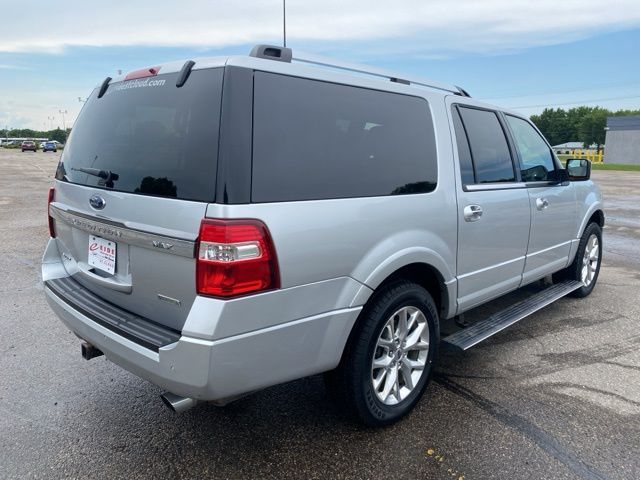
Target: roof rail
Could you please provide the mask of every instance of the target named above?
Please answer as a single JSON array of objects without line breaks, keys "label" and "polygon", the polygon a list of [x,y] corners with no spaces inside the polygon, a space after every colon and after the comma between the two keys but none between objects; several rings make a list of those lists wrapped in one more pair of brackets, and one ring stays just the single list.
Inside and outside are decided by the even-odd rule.
[{"label": "roof rail", "polygon": [[289,48],[265,45],[256,45],[251,51],[250,56],[267,59],[289,62],[293,61],[332,68],[384,78],[388,79],[393,82],[408,85],[418,85],[452,93],[459,96],[471,97],[468,93],[460,87],[417,77],[400,77],[395,73],[367,65],[340,61],[329,57],[303,52],[294,52]]}]

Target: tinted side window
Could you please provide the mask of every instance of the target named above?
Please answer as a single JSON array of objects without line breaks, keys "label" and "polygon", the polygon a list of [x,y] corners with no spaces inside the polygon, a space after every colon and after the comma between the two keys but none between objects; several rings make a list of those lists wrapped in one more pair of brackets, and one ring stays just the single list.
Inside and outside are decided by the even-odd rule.
[{"label": "tinted side window", "polygon": [[454,105],[452,108],[453,120],[455,132],[461,175],[463,185],[466,185],[475,183],[475,178],[474,174],[471,154],[466,134],[457,108]]},{"label": "tinted side window", "polygon": [[495,112],[488,111],[471,108],[460,107],[460,112],[469,140],[476,176],[476,183],[507,182],[515,181],[515,174],[506,138],[503,130]]},{"label": "tinted side window", "polygon": [[256,72],[254,87],[254,124],[252,202],[287,201],[423,193],[435,189],[437,178],[437,164],[434,131],[428,104],[424,99],[403,95],[261,72]]},{"label": "tinted side window", "polygon": [[526,121],[522,119],[508,115],[506,115],[507,121],[511,130],[520,158],[522,177],[523,181],[544,181],[553,180],[555,169],[555,165],[551,151],[547,144],[536,130]]}]

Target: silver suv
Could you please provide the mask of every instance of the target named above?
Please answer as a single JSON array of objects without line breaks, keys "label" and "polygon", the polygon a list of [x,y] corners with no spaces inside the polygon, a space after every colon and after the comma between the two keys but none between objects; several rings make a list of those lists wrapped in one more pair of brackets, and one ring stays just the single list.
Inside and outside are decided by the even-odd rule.
[{"label": "silver suv", "polygon": [[590,163],[573,159],[563,168],[538,130],[526,117],[476,101],[458,87],[293,53],[287,48],[258,46],[248,55],[164,64],[107,79],[89,96],[66,146],[49,197],[50,238],[41,267],[47,300],[57,315],[81,340],[85,359],[105,354],[109,360],[165,389],[164,402],[179,412],[203,400],[223,404],[255,390],[321,372],[346,409],[370,426],[393,423],[411,410],[425,390],[440,346],[440,326],[453,325],[463,312],[543,278],[547,287],[498,313],[442,338],[443,346],[464,350],[568,293],[584,298],[595,287],[602,253],[603,207],[599,190],[590,179]]}]

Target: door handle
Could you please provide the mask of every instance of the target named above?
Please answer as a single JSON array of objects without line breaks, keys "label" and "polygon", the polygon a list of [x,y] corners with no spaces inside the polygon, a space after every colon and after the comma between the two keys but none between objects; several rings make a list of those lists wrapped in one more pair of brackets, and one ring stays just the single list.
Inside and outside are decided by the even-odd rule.
[{"label": "door handle", "polygon": [[482,207],[478,205],[469,205],[464,207],[463,214],[466,222],[474,222],[480,219],[483,213]]},{"label": "door handle", "polygon": [[549,203],[547,199],[542,197],[540,197],[536,199],[536,209],[540,211],[546,209],[549,205]]}]

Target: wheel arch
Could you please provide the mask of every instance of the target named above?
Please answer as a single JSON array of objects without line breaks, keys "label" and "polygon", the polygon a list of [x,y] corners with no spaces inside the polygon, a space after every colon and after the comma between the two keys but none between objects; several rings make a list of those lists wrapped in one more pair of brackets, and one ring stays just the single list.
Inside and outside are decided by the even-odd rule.
[{"label": "wheel arch", "polygon": [[380,292],[387,286],[402,280],[414,282],[427,290],[432,297],[436,305],[440,319],[448,318],[455,313],[455,281],[446,282],[443,274],[434,265],[423,262],[411,262],[403,265],[388,273],[386,277],[377,282],[375,288],[367,288],[366,300],[362,295],[359,299],[363,303],[363,308],[351,329],[341,355],[342,359],[350,347],[366,313],[368,307]]},{"label": "wheel arch", "polygon": [[579,229],[576,236],[579,239],[588,225],[593,222],[599,223],[600,227],[604,227],[605,223],[605,217],[602,202],[594,202],[586,212],[582,218]]}]

